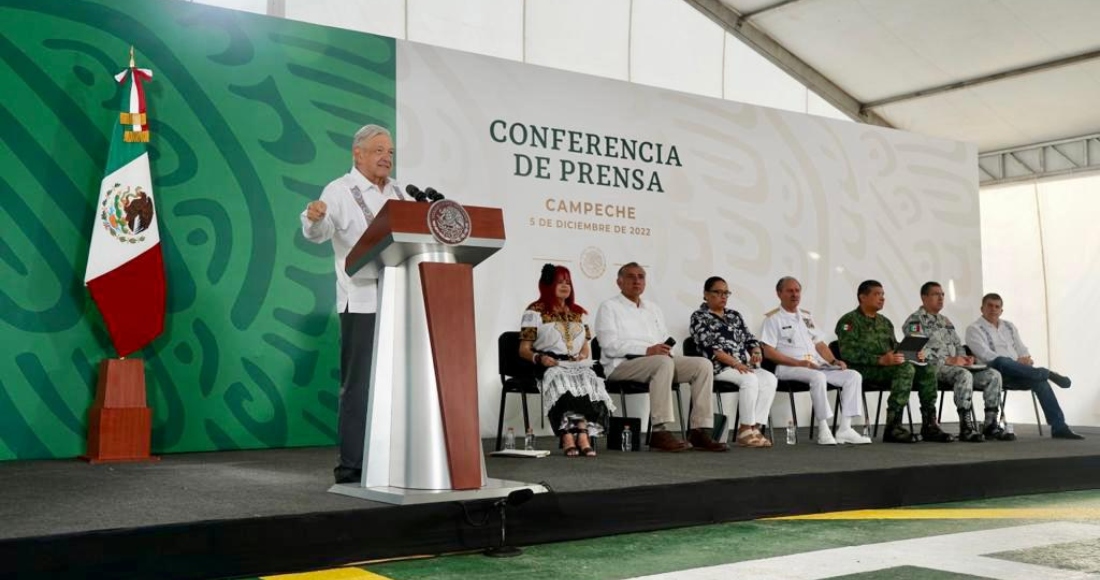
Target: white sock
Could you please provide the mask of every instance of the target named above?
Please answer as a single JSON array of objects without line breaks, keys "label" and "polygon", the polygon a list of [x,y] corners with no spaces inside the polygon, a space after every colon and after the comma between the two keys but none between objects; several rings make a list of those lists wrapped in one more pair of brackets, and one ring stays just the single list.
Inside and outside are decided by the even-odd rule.
[{"label": "white sock", "polygon": [[818,428],[825,431],[829,431],[830,429],[829,424],[827,419],[823,419],[819,420]]},{"label": "white sock", "polygon": [[846,415],[840,417],[838,430],[846,430],[851,429],[851,417]]}]

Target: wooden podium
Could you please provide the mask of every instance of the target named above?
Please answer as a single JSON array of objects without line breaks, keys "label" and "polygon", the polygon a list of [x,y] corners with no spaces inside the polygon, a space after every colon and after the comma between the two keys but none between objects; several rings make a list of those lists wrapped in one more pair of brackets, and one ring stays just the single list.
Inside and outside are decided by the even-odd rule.
[{"label": "wooden podium", "polygon": [[[389,200],[344,261],[347,275],[365,272],[378,279],[379,294],[365,436],[363,477],[360,483],[333,485],[331,492],[395,504],[406,504],[502,497],[522,487],[543,492],[542,486],[486,478],[478,412],[477,358],[472,268],[502,248],[506,239],[501,209],[461,206],[451,201],[429,203]],[[447,209],[451,231],[460,230],[468,235],[448,241],[429,225],[440,213],[434,210]]]}]

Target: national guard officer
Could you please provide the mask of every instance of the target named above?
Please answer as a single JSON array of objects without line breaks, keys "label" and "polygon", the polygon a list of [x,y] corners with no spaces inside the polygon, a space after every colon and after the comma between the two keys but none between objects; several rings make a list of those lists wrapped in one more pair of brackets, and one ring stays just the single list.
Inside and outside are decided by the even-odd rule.
[{"label": "national guard officer", "polygon": [[[952,322],[941,312],[944,306],[944,290],[938,282],[930,281],[922,285],[920,290],[922,306],[907,318],[902,328],[906,334],[924,336],[929,339],[924,348],[925,359],[934,370],[937,380],[953,385],[954,400],[958,412],[960,429],[958,438],[963,441],[980,442],[986,437],[1001,440],[1015,440],[1015,435],[1004,431],[999,424],[999,409],[1002,387],[1002,377],[998,371],[991,369],[972,371],[965,368],[976,364],[974,358],[967,355],[964,345]],[[985,416],[984,428],[979,432],[972,410],[972,391],[976,387],[983,391]]]},{"label": "national guard officer", "polygon": [[934,370],[925,365],[908,362],[903,354],[896,352],[898,344],[892,323],[883,315],[879,314],[885,303],[884,289],[877,280],[865,280],[857,288],[858,308],[841,317],[836,328],[841,354],[851,368],[861,373],[865,380],[890,383],[891,390],[888,402],[887,422],[883,442],[913,443],[920,440],[901,425],[902,411],[907,406],[911,390],[915,385],[919,395],[922,418],[921,438],[929,441],[950,442],[954,440],[953,436],[941,430],[936,420],[936,402],[937,384]]}]

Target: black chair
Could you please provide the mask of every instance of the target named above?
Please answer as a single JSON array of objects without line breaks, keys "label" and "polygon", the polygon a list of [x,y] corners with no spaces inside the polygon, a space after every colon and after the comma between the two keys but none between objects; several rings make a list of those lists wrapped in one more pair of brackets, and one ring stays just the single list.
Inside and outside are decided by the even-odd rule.
[{"label": "black chair", "polygon": [[[618,381],[608,380],[601,363],[601,351],[597,337],[591,341],[591,354],[594,361],[594,369],[599,377],[605,379],[605,387],[609,394],[616,393],[620,394],[620,405],[623,417],[629,416],[627,410],[626,395],[649,394],[649,387],[647,383],[632,381]],[[686,439],[686,424],[682,412],[682,405],[680,385],[674,382],[671,387],[676,397],[676,411],[681,429],[681,436]],[[652,414],[647,424],[647,445],[652,431]]]},{"label": "black chair", "polygon": [[496,450],[502,450],[502,436],[506,399],[509,393],[519,394],[521,398],[524,421],[524,435],[530,427],[530,422],[527,401],[527,394],[541,394],[535,376],[535,367],[532,362],[522,359],[519,355],[520,333],[516,331],[508,331],[501,334],[498,339],[498,371],[500,375],[502,385],[496,442]]},{"label": "black chair", "polygon": [[[778,380],[777,387],[777,392],[784,392],[788,394],[791,416],[794,427],[798,429],[798,421],[794,397],[795,393],[809,392],[810,388],[809,384],[801,381],[787,380]],[[761,365],[763,369],[775,374],[777,366],[773,361],[765,358]],[[839,415],[840,405],[840,398],[838,394],[835,399],[833,430],[835,431]],[[816,426],[815,415],[815,411],[811,404],[810,428],[809,437],[813,438]],[[826,384],[827,394],[830,390],[835,391],[839,389],[835,385]]]},{"label": "black chair", "polygon": [[[1007,396],[1009,391],[1030,391],[1032,396],[1033,407],[1036,419],[1038,432],[1040,436],[1044,435],[1037,397],[1030,387],[1026,385],[1008,381],[1002,378],[1002,397],[999,410],[1004,421],[1007,422],[1007,417],[1005,413],[1005,408],[1007,401]],[[953,392],[953,385],[940,381],[938,387],[941,392],[939,404],[938,420],[942,420],[942,413],[946,392]],[[973,356],[972,352],[969,347],[964,346],[965,350],[967,356]],[[979,388],[975,385],[974,392],[983,392],[984,388]],[[972,406],[971,411],[977,425],[977,418]]]},{"label": "black chair", "polygon": [[1044,432],[1037,397],[1034,392],[1029,386],[1005,381],[1002,386],[1002,392],[1001,411],[1003,420],[1008,423],[1007,415],[1005,411],[1005,407],[1007,403],[1007,398],[1009,391],[1029,391],[1031,394],[1038,432],[1039,436],[1043,436]]},{"label": "black chair", "polygon": [[[883,395],[890,392],[891,388],[890,384],[873,381],[869,381],[865,376],[862,383],[863,391],[863,402],[865,413],[868,409],[866,395],[868,391],[877,392],[878,398],[872,432],[872,438],[877,437]],[[829,348],[834,358],[842,360],[841,354],[838,341],[833,341],[829,343]],[[910,432],[914,429],[910,406],[907,401],[906,410]]]}]

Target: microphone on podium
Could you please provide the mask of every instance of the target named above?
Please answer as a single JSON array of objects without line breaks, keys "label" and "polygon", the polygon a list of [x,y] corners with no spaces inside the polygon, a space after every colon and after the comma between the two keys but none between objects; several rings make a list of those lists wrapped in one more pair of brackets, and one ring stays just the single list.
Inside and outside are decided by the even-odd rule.
[{"label": "microphone on podium", "polygon": [[416,201],[421,202],[427,202],[428,200],[429,194],[421,190],[416,186],[412,184],[408,184],[405,189],[406,193],[413,197]]},{"label": "microphone on podium", "polygon": [[444,199],[444,195],[431,187],[427,187],[424,192],[428,198],[431,202],[438,201]]}]

